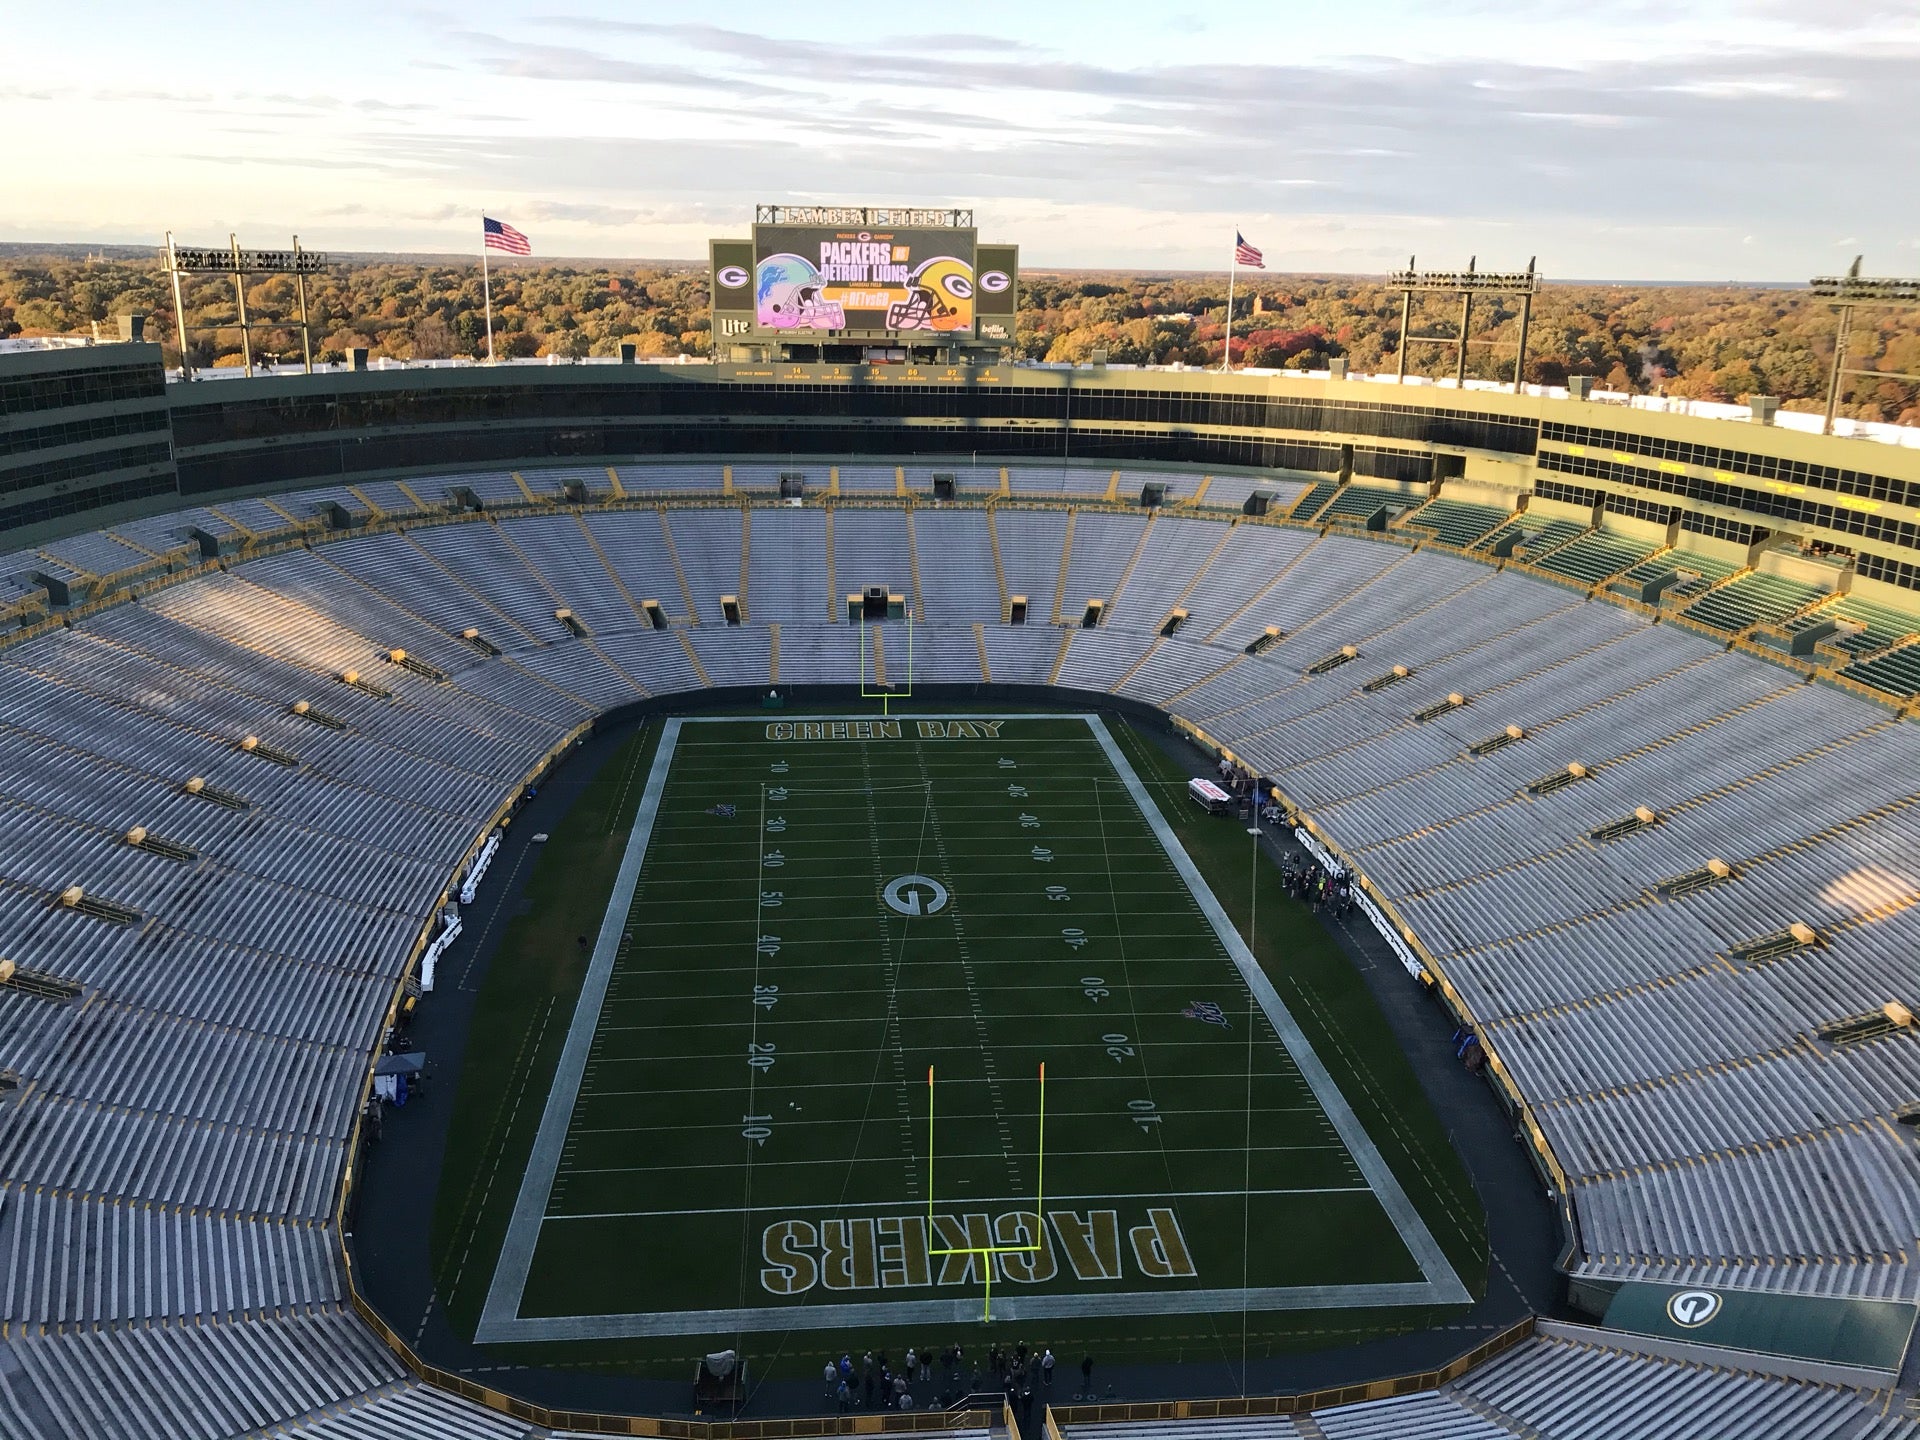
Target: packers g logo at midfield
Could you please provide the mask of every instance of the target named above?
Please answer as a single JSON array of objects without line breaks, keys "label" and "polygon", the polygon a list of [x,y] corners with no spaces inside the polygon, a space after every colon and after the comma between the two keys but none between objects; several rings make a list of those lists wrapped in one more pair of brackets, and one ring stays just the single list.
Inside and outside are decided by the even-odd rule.
[{"label": "packers g logo at midfield", "polygon": [[1670,1319],[1682,1328],[1698,1328],[1713,1319],[1722,1306],[1721,1297],[1711,1292],[1700,1290],[1686,1290],[1673,1295],[1667,1303],[1666,1309]]},{"label": "packers g logo at midfield", "polygon": [[893,879],[883,890],[883,898],[887,906],[897,913],[915,918],[936,913],[945,908],[950,898],[948,889],[941,883],[923,875],[911,874]]}]

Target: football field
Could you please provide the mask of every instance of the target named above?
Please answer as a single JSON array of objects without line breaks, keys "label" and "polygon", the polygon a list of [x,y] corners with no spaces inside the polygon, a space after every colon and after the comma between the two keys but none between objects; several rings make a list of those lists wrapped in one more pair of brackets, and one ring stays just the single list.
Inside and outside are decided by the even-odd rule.
[{"label": "football field", "polygon": [[655,754],[477,1329],[483,1343],[860,1328],[929,1321],[1082,1317],[1461,1304],[1469,1297],[1432,1234],[1239,937],[1246,918],[1226,915],[1097,716],[669,720]]}]

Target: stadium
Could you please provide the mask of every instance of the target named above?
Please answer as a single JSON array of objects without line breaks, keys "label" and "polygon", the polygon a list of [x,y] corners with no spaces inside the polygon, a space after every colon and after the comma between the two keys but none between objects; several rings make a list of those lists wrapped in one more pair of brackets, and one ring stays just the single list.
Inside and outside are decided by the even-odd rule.
[{"label": "stadium", "polygon": [[[9,1435],[662,1436],[692,1440],[912,1431],[1089,1439],[1694,1434],[1913,1437],[1920,1070],[1920,443],[1792,428],[1770,408],[1695,414],[1592,391],[1377,383],[1367,376],[1011,365],[986,343],[1015,286],[972,293],[972,231],[930,295],[890,301],[887,345],[792,335],[835,303],[812,274],[739,302],[738,349],[712,363],[344,368],[187,381],[142,340],[0,354],[0,686],[8,826],[0,926],[0,1429]],[[918,1408],[837,1407],[821,1358],[926,1346]],[[758,263],[795,252],[756,240],[713,243],[715,316]],[[1058,1354],[1025,1415],[990,1351]]]}]

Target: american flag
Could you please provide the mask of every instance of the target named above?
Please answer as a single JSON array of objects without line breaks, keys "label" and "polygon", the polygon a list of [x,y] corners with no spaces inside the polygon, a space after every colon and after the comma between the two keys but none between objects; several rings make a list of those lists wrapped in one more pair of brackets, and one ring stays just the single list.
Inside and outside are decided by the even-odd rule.
[{"label": "american flag", "polygon": [[531,246],[526,236],[510,225],[498,220],[483,216],[484,244],[486,248],[499,250],[518,255],[530,255]]},{"label": "american flag", "polygon": [[1236,230],[1235,261],[1236,265],[1252,268],[1264,268],[1263,252],[1247,242],[1240,233]]}]

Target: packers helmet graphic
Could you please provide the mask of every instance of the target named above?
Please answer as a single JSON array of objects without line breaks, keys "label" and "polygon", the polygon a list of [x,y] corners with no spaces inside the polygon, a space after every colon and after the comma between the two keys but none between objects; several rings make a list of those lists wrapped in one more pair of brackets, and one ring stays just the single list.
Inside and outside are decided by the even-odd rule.
[{"label": "packers helmet graphic", "polygon": [[965,329],[971,325],[974,288],[971,265],[950,256],[936,256],[924,261],[912,276],[908,298],[888,306],[887,325],[889,329],[949,331]]}]

